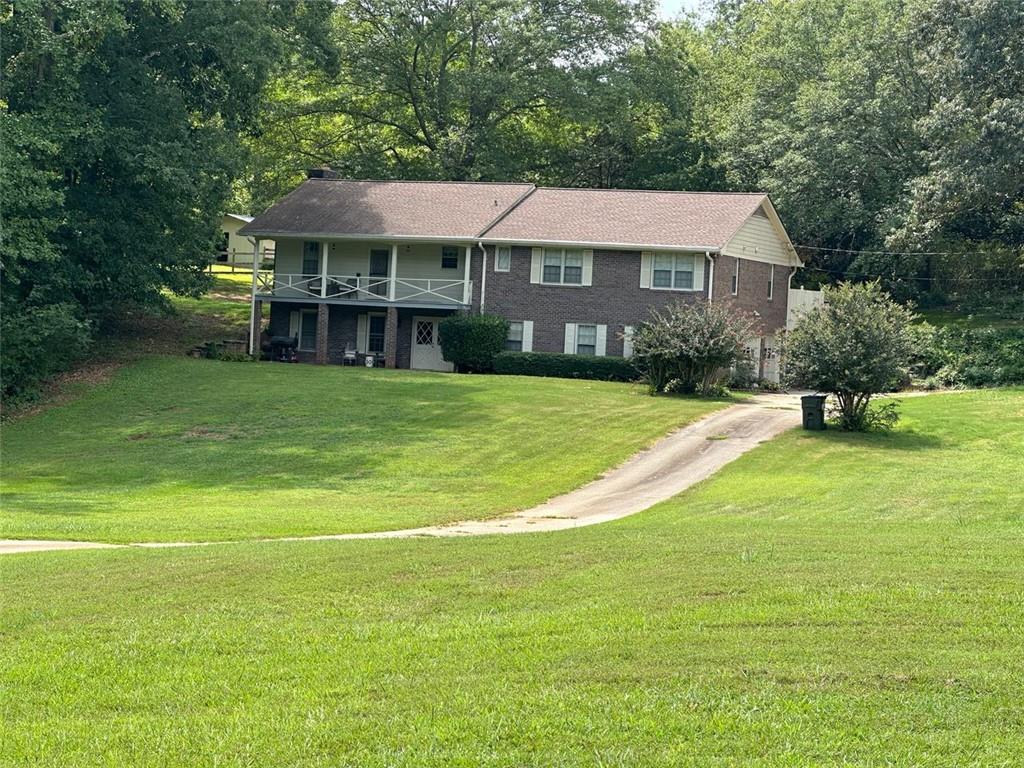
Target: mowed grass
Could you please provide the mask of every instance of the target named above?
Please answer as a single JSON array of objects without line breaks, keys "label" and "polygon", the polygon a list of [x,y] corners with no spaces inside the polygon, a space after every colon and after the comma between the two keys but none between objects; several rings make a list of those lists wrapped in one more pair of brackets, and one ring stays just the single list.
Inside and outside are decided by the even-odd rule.
[{"label": "mowed grass", "polygon": [[638,385],[515,377],[461,376],[417,372],[262,363],[230,363],[180,358],[152,358],[125,369],[78,400],[4,426],[0,537],[85,539],[117,542],[237,539],[380,530],[491,516],[530,506],[589,481],[670,430],[729,404],[725,401],[648,397]]},{"label": "mowed grass", "polygon": [[256,543],[177,550],[118,550],[0,557],[3,591],[0,603],[0,763],[12,765],[255,766],[779,766],[840,765],[1015,766],[1024,754],[1024,490],[1024,392],[993,391],[906,399],[901,429],[889,437],[793,432],[754,450],[697,487],[650,511],[610,524],[559,533],[449,540]]}]

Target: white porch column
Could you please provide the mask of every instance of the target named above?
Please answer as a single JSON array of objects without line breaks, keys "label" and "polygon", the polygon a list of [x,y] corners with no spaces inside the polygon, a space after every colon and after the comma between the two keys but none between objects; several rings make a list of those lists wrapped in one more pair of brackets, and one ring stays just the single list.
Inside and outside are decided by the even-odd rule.
[{"label": "white porch column", "polygon": [[464,275],[463,304],[467,305],[471,302],[470,281],[470,266],[471,262],[472,246],[468,246],[465,248],[464,271]]},{"label": "white porch column", "polygon": [[329,242],[323,241],[321,245],[322,256],[321,259],[321,297],[324,299],[327,295],[328,255],[329,251]]},{"label": "white porch column", "polygon": [[[255,330],[257,328],[256,307],[256,299],[258,276],[258,271],[259,263],[254,257],[252,273],[251,290],[249,334],[249,352],[250,356],[255,355],[255,346],[257,342]],[[260,243],[260,239],[256,237],[253,241],[254,253],[258,251]]]},{"label": "white porch column", "polygon": [[388,301],[395,301],[396,291],[397,264],[398,252],[398,244],[392,244],[391,249],[391,254],[388,281]]}]

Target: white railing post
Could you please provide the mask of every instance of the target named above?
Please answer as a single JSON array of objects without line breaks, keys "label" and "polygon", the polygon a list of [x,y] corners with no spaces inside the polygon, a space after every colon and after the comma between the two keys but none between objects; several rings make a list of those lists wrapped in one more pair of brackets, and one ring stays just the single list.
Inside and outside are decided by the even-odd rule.
[{"label": "white railing post", "polygon": [[321,275],[321,287],[320,294],[322,298],[326,298],[327,294],[328,255],[329,249],[329,245],[326,241],[322,242]]},{"label": "white railing post", "polygon": [[388,280],[388,301],[395,301],[396,291],[397,268],[398,244],[392,244],[391,251],[390,264]]},{"label": "white railing post", "polygon": [[[256,325],[256,317],[255,313],[256,303],[257,281],[257,271],[254,263],[254,268],[252,273],[251,296],[250,306],[249,343],[249,356],[255,355],[255,347],[256,341],[254,332]],[[254,250],[258,248],[259,240],[257,237],[254,241]]]}]

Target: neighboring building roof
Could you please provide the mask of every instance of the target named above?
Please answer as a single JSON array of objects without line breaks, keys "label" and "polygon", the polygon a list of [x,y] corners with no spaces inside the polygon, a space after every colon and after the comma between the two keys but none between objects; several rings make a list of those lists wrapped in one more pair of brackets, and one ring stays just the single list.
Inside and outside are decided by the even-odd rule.
[{"label": "neighboring building roof", "polygon": [[763,193],[722,193],[570,188],[539,188],[529,184],[454,182],[358,181],[312,177],[241,229],[242,235],[279,236],[367,237],[500,242],[531,244],[568,244],[610,247],[681,249],[719,251],[726,247],[753,214],[768,216],[793,259],[797,257],[767,196]]},{"label": "neighboring building roof", "polygon": [[240,231],[248,235],[285,235],[360,236],[471,240],[534,188],[527,184],[499,183],[380,181],[358,181],[310,178]]},{"label": "neighboring building roof", "polygon": [[712,249],[723,248],[745,221],[767,198],[763,193],[706,193],[602,189],[538,188],[485,233],[488,241],[574,243]]},{"label": "neighboring building roof", "polygon": [[246,223],[253,221],[254,217],[246,215],[240,214],[229,213],[225,213],[224,217],[228,218],[232,218]]}]

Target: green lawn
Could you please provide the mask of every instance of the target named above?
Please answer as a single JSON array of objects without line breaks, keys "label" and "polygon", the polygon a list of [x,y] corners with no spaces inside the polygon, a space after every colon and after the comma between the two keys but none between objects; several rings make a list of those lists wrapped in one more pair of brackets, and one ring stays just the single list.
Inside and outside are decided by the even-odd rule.
[{"label": "green lawn", "polygon": [[1024,755],[1024,483],[1024,391],[987,391],[906,399],[901,429],[890,437],[792,432],[742,457],[711,480],[650,511],[610,524],[559,533],[475,539],[246,544],[179,550],[118,550],[12,556],[0,559],[0,765],[262,766],[740,766],[861,765],[1012,766]]},{"label": "green lawn", "polygon": [[265,363],[228,363],[180,358],[151,358],[128,367],[81,398],[4,426],[0,537],[148,541],[214,540],[391,529],[494,515],[528,507],[587,482],[668,431],[725,405],[726,401],[648,397],[639,386],[533,378],[470,376]]}]

